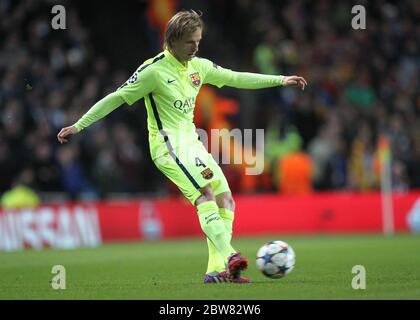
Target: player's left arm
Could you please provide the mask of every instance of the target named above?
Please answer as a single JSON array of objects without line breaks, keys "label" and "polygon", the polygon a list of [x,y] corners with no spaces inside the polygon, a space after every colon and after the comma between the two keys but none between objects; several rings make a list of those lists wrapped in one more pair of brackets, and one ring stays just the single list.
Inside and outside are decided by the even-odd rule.
[{"label": "player's left arm", "polygon": [[303,90],[307,84],[306,80],[303,77],[294,75],[292,76],[274,75],[270,75],[254,73],[233,71],[219,66],[206,59],[200,59],[200,60],[204,74],[204,82],[218,86],[218,87],[227,86],[244,89],[259,89],[280,86],[287,86],[296,85]]},{"label": "player's left arm", "polygon": [[226,81],[225,85],[237,88],[248,89],[256,89],[267,88],[277,86],[287,86],[296,85],[303,90],[307,84],[306,80],[303,77],[294,75],[292,76],[288,76],[280,75],[278,76],[262,74],[245,72],[240,72],[232,71],[227,69]]}]

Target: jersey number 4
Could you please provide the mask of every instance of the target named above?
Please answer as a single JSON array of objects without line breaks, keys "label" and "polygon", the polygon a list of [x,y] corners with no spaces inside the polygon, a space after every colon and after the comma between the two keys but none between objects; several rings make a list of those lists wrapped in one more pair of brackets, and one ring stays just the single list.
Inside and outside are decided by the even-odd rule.
[{"label": "jersey number 4", "polygon": [[195,160],[196,166],[199,167],[201,166],[205,168],[206,166],[201,160],[200,158],[196,157]]}]

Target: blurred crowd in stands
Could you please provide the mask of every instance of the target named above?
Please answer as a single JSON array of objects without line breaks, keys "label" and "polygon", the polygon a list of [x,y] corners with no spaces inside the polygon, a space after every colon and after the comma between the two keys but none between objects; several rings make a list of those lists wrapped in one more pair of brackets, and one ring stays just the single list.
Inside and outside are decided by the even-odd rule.
[{"label": "blurred crowd in stands", "polygon": [[[307,193],[316,190],[339,190],[366,191],[379,190],[382,164],[390,158],[393,191],[403,191],[420,186],[420,2],[415,0],[401,1],[395,4],[378,1],[366,2],[366,30],[353,30],[351,26],[351,5],[346,2],[326,1],[253,1],[249,0],[179,1],[172,0],[136,1],[144,9],[137,12],[139,23],[134,23],[127,38],[135,39],[140,32],[149,40],[141,42],[138,65],[121,66],[126,51],[112,55],[102,50],[95,31],[102,27],[100,23],[91,23],[79,2],[62,1],[66,11],[66,30],[52,30],[51,25],[53,1],[22,1],[0,0],[0,194],[18,185],[29,186],[38,192],[62,192],[72,197],[107,197],[115,193],[147,193],[178,192],[154,166],[148,153],[146,118],[142,100],[131,107],[122,107],[74,138],[67,145],[59,145],[55,137],[61,127],[72,124],[102,97],[118,88],[142,62],[141,58],[152,56],[160,50],[158,40],[167,19],[178,9],[191,8],[203,11],[206,27],[199,54],[225,67],[240,71],[305,76],[309,85],[303,92],[294,88],[277,88],[252,91],[204,87],[197,101],[196,116],[197,127],[207,130],[214,128],[265,129],[265,172],[257,177],[244,174],[245,165],[222,165],[234,193],[275,191],[285,194]],[[110,41],[121,36],[116,30],[108,35]],[[110,19],[104,23],[112,26],[114,12],[108,12]]]}]

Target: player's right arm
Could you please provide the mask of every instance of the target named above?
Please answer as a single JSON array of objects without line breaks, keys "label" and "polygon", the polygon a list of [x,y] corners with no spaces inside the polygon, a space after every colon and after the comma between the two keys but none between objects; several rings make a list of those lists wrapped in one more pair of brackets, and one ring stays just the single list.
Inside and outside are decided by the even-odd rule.
[{"label": "player's right arm", "polygon": [[155,84],[155,79],[153,68],[140,68],[116,91],[108,95],[99,101],[93,106],[74,124],[71,126],[62,128],[57,136],[59,142],[64,143],[68,141],[67,137],[70,135],[76,134],[92,124],[101,119],[117,108],[124,104],[124,102],[131,105],[154,90]]}]

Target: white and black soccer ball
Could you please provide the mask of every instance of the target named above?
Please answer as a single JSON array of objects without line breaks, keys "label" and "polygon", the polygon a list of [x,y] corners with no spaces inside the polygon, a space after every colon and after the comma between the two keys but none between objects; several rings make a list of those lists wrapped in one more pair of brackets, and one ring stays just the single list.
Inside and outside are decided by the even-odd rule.
[{"label": "white and black soccer ball", "polygon": [[256,263],[258,270],[262,272],[266,276],[270,278],[281,278],[285,276],[290,273],[293,269],[295,264],[296,256],[294,251],[290,245],[283,241],[277,240],[275,241],[271,241],[265,244],[258,250],[257,254]]}]

